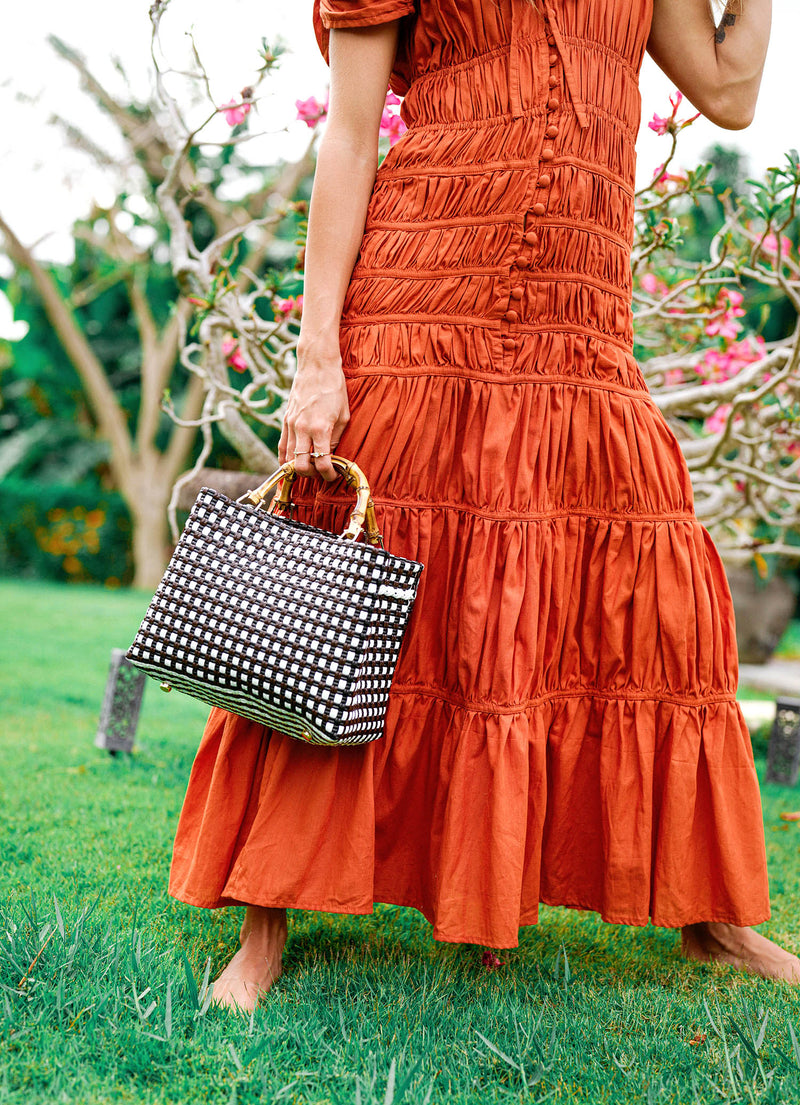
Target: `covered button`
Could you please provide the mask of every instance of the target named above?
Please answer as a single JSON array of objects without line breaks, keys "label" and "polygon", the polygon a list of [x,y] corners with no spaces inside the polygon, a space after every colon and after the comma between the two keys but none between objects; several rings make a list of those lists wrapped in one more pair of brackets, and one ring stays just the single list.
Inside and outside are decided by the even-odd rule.
[{"label": "covered button", "polygon": [[535,232],[531,231],[524,234],[524,241],[529,245],[533,247],[538,245],[538,236]]},{"label": "covered button", "polygon": [[547,102],[548,109],[553,110],[557,109],[560,105],[560,100],[556,97],[552,96]]},{"label": "covered button", "polygon": [[547,174],[543,174],[538,178],[537,185],[539,187],[549,187],[551,180],[551,176]]},{"label": "covered button", "polygon": [[510,352],[515,350],[516,344],[513,338],[507,338],[509,337],[503,339],[502,344],[504,350]]},{"label": "covered button", "polygon": [[511,323],[515,323],[519,320],[519,316],[517,311],[512,309],[505,312],[504,319]]},{"label": "covered button", "polygon": [[524,290],[522,285],[517,285],[512,287],[510,293],[512,299],[516,300],[520,300],[523,295],[523,290]]},{"label": "covered button", "polygon": [[540,156],[542,161],[549,161],[553,159],[554,155],[554,150],[549,147],[544,147],[541,152]]},{"label": "covered button", "polygon": [[550,88],[555,87],[558,83],[558,77],[551,74],[548,78],[548,84]]},{"label": "covered button", "polygon": [[558,53],[552,52],[549,56],[549,62],[550,66],[555,66],[558,61]]},{"label": "covered button", "polygon": [[558,128],[555,124],[551,124],[546,128],[545,135],[546,137],[551,138],[558,136]]},{"label": "covered button", "polygon": [[532,209],[535,215],[540,216],[544,215],[546,211],[546,206],[542,203],[535,203]]}]

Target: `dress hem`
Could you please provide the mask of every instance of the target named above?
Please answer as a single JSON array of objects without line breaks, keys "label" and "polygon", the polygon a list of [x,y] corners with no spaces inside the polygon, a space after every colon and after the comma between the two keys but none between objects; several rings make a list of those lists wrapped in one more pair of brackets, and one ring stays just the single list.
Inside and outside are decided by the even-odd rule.
[{"label": "dress hem", "polygon": [[[493,940],[487,936],[468,935],[444,931],[438,928],[435,920],[427,910],[414,901],[402,900],[396,895],[379,895],[370,905],[345,907],[341,906],[310,904],[294,899],[290,902],[278,900],[246,902],[226,895],[215,899],[204,899],[190,893],[169,891],[170,896],[186,904],[200,908],[216,909],[249,904],[265,908],[293,909],[356,916],[372,915],[376,904],[389,905],[417,910],[432,926],[434,940],[441,943],[470,944],[482,947],[511,949],[519,946],[519,939],[514,943]],[[715,912],[710,916],[690,916],[686,918],[647,918],[612,915],[591,905],[541,898],[539,904],[598,914],[603,923],[643,928],[650,924],[660,928],[679,929],[688,925],[700,923],[723,923],[743,927],[753,927],[768,921],[772,915],[769,908],[765,915],[755,913],[750,917],[743,918],[728,912]],[[539,923],[538,906],[535,913],[521,915],[518,928],[529,927]]]}]

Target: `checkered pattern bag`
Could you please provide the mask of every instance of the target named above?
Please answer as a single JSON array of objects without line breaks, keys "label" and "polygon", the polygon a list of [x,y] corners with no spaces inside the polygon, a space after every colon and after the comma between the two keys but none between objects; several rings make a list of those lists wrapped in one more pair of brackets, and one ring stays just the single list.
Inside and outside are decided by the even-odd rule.
[{"label": "checkered pattern bag", "polygon": [[[211,489],[202,488],[174,553],[127,656],[148,674],[197,698],[313,744],[340,746],[366,743],[382,736],[390,686],[423,566],[383,550],[366,481],[356,465],[335,456],[334,462],[360,496],[347,530],[340,537],[277,515],[290,506],[289,490],[295,475],[290,463],[258,489],[235,501]],[[278,489],[268,512],[258,508],[275,485]],[[370,545],[355,541],[365,522]]]}]

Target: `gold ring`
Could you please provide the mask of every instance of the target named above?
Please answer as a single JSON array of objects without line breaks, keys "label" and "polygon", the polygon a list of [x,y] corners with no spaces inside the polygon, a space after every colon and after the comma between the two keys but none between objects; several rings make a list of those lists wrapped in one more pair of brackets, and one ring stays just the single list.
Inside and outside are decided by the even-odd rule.
[{"label": "gold ring", "polygon": [[312,455],[310,450],[305,450],[299,451],[295,450],[293,455],[295,456],[308,454]]},{"label": "gold ring", "polygon": [[311,452],[310,456],[314,459],[318,459],[330,455],[329,452]]}]

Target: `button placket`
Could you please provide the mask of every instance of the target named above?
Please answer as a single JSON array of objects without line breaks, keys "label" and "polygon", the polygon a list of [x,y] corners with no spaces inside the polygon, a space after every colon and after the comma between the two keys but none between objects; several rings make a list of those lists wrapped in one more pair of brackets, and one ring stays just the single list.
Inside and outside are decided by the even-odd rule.
[{"label": "button placket", "polygon": [[[522,242],[509,274],[509,293],[503,319],[508,326],[513,326],[520,321],[525,291],[525,272],[533,266],[533,254],[539,245],[540,237],[535,226],[536,221],[546,214],[548,193],[552,183],[552,171],[548,164],[555,159],[555,140],[559,134],[559,128],[550,114],[560,109],[562,81],[557,69],[561,60],[557,41],[545,16],[547,55],[550,71],[547,82],[546,114],[543,144],[540,154],[539,173],[533,183],[533,203],[526,211],[523,219]],[[506,354],[512,354],[516,348],[515,338],[507,333],[502,336],[502,348]]]}]

